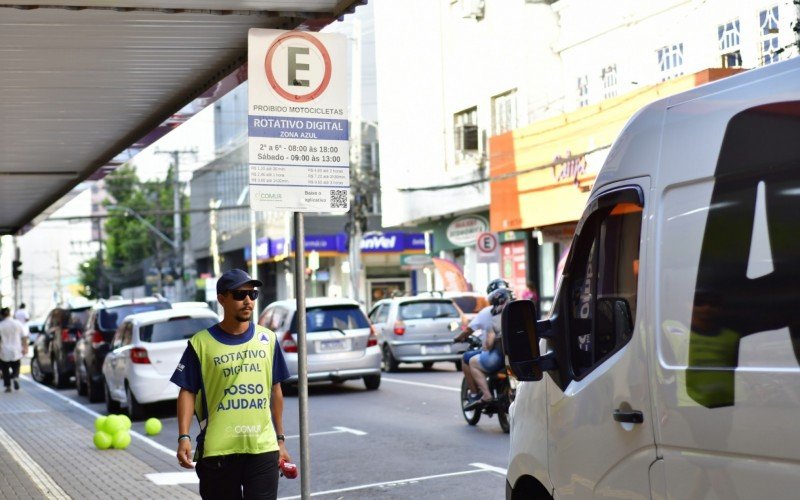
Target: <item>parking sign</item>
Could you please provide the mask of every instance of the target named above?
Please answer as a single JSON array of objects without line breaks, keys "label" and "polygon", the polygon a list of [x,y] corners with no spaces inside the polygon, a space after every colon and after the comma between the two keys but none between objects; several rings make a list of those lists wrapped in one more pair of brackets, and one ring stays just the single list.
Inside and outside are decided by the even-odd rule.
[{"label": "parking sign", "polygon": [[248,121],[251,207],[255,210],[285,210],[297,212],[347,212],[349,208],[349,146],[347,44],[345,35],[261,29],[250,29],[248,41],[249,116]]},{"label": "parking sign", "polygon": [[477,262],[482,263],[495,263],[499,262],[499,244],[497,234],[490,232],[483,232],[478,235],[476,240],[477,258]]}]

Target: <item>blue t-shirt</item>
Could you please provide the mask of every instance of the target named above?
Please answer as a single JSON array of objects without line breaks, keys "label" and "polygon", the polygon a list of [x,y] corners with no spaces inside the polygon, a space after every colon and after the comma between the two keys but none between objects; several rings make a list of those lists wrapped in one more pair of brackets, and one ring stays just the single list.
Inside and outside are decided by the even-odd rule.
[{"label": "blue t-shirt", "polygon": [[[196,394],[202,387],[201,367],[199,359],[190,342],[182,356],[180,363],[170,379],[174,383],[180,387]],[[248,329],[245,333],[238,335],[232,335],[222,330],[218,324],[210,327],[209,331],[214,339],[226,345],[240,345],[251,340],[255,331],[255,326],[251,322]],[[289,378],[289,372],[279,344],[275,342],[272,370],[272,381],[273,385]]]}]

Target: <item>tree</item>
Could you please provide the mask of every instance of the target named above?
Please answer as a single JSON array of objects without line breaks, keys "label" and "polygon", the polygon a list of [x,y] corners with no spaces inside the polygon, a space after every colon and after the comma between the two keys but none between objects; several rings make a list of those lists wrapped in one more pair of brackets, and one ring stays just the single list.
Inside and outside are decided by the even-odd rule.
[{"label": "tree", "polygon": [[93,257],[79,265],[79,281],[83,284],[83,288],[80,293],[83,296],[89,299],[95,299],[99,298],[99,293],[100,289],[99,284],[99,276],[98,261],[97,257]]},{"label": "tree", "polygon": [[[120,207],[110,209],[105,224],[105,249],[104,266],[99,266],[96,258],[86,261],[87,269],[96,269],[93,276],[81,276],[84,286],[94,287],[96,293],[101,293],[97,288],[97,280],[101,279],[112,284],[116,289],[143,284],[147,270],[145,266],[149,260],[153,260],[154,267],[160,270],[165,267],[176,268],[174,250],[141,221],[126,210],[130,209],[139,215],[159,231],[174,240],[173,201],[173,169],[168,170],[166,181],[146,182],[140,181],[134,166],[125,164],[106,177],[106,185],[110,198],[102,202],[106,206]],[[185,212],[182,220],[184,240],[188,239],[189,217]],[[188,208],[188,198],[181,192],[181,204],[183,209]]]}]

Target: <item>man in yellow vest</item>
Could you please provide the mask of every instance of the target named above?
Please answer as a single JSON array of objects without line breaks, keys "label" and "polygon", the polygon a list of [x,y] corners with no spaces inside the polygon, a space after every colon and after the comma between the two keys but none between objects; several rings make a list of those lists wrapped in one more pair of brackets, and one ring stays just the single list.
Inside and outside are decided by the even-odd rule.
[{"label": "man in yellow vest", "polygon": [[283,399],[280,382],[290,377],[275,332],[254,324],[253,318],[258,292],[255,287],[264,285],[238,268],[224,273],[217,282],[217,298],[225,313],[221,323],[193,335],[171,379],[181,389],[178,397],[177,412],[179,431],[177,455],[180,465],[185,468],[192,468],[190,425],[193,413],[201,426],[194,457],[202,498],[253,498],[276,499],[280,460],[291,461],[284,443],[282,415]]}]

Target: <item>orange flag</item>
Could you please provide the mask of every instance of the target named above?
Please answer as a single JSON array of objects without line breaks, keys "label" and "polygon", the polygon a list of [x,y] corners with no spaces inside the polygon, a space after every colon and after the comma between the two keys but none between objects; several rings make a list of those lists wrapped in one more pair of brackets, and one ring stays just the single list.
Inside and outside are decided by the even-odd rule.
[{"label": "orange flag", "polygon": [[470,287],[465,278],[459,266],[450,260],[438,258],[432,258],[433,262],[437,271],[440,275],[444,283],[444,291],[469,291]]}]

